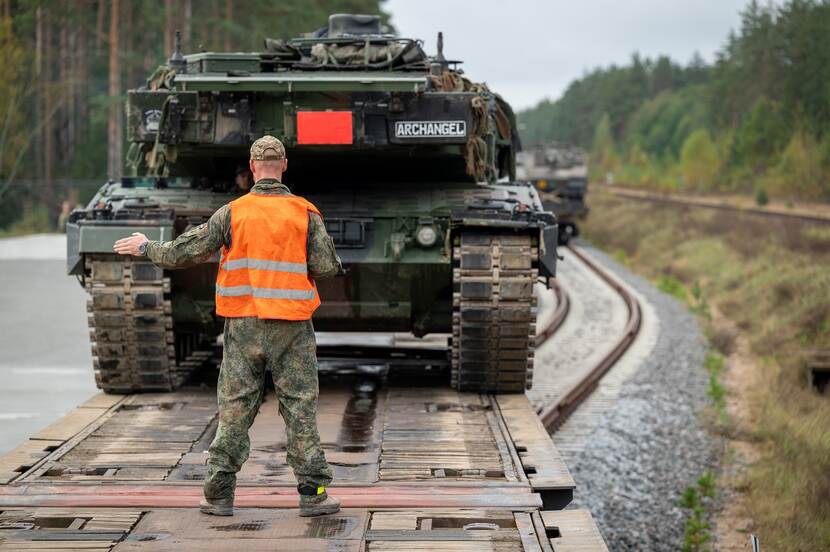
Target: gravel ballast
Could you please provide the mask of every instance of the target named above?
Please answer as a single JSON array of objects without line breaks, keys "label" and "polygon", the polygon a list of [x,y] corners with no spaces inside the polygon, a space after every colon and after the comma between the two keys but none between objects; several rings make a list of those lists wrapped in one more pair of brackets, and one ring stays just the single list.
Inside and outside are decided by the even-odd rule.
[{"label": "gravel ballast", "polygon": [[586,508],[593,514],[611,550],[652,551],[676,551],[682,547],[686,512],[677,505],[684,489],[695,482],[702,473],[716,466],[719,443],[705,429],[702,415],[707,403],[708,376],[702,366],[707,346],[696,319],[680,301],[659,291],[650,283],[595,248],[581,244],[589,255],[624,283],[638,292],[650,302],[659,321],[659,329],[652,352],[621,387],[615,404],[603,415],[584,449],[567,462],[577,485],[573,507]]}]

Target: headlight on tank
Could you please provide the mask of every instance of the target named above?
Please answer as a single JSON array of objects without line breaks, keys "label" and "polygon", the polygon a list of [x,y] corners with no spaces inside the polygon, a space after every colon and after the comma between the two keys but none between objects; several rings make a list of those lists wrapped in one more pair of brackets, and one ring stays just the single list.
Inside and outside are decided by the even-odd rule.
[{"label": "headlight on tank", "polygon": [[432,247],[437,241],[438,237],[438,233],[435,227],[431,225],[423,225],[418,228],[415,238],[418,244],[423,247]]},{"label": "headlight on tank", "polygon": [[537,181],[537,188],[540,190],[545,190],[548,186],[547,180],[541,179]]}]

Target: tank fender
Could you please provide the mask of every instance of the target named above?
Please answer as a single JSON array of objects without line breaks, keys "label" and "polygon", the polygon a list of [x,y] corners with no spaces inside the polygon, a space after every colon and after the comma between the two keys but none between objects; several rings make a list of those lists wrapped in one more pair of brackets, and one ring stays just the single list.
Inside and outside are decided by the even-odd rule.
[{"label": "tank fender", "polygon": [[83,275],[83,260],[80,251],[80,227],[77,223],[69,222],[66,225],[67,251],[67,274],[72,275]]},{"label": "tank fender", "polygon": [[558,225],[554,223],[543,226],[540,230],[540,256],[539,271],[541,276],[546,279],[549,287],[549,279],[556,277],[556,263],[558,258],[556,249],[558,242]]}]

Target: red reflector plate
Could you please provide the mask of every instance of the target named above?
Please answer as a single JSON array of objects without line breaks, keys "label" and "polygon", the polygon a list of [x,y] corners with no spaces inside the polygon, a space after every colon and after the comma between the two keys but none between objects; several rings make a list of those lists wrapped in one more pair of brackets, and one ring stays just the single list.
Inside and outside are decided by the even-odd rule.
[{"label": "red reflector plate", "polygon": [[307,111],[299,111],[297,115],[297,144],[353,144],[352,111],[325,111],[321,112]]}]

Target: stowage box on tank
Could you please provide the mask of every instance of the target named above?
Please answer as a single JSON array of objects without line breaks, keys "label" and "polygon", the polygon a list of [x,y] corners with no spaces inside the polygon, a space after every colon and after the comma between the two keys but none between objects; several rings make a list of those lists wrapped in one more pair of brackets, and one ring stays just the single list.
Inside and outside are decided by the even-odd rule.
[{"label": "stowage box on tank", "polygon": [[554,276],[557,226],[530,184],[515,183],[515,155],[519,142],[511,106],[484,85],[472,82],[441,52],[427,57],[418,41],[384,34],[377,16],[332,15],[327,27],[293,40],[266,40],[263,52],[175,54],[149,78],[146,87],[128,92],[128,177],[105,184],[85,209],[74,212],[68,225],[68,270],[80,276],[90,295],[90,323],[97,383],[108,392],[167,390],[177,388],[204,359],[222,326],[214,313],[214,284],[218,260],[177,271],[162,271],[143,259],[113,256],[112,242],[135,231],[166,241],[205,221],[217,208],[235,197],[233,180],[237,166],[246,164],[251,141],[267,133],[278,137],[286,146],[289,164],[284,183],[319,207],[345,266],[345,274],[319,283],[322,305],[313,317],[317,331],[410,331],[419,336],[435,332],[452,333],[452,385],[458,389],[503,392],[521,391],[531,385],[535,323],[534,282]]}]

